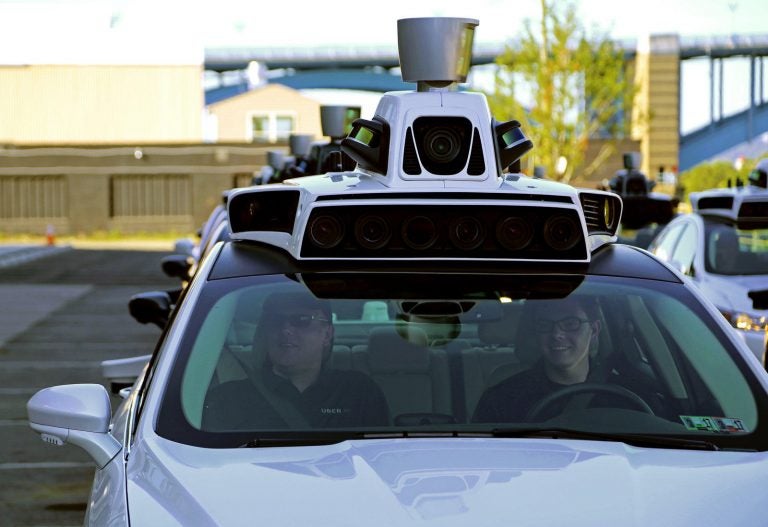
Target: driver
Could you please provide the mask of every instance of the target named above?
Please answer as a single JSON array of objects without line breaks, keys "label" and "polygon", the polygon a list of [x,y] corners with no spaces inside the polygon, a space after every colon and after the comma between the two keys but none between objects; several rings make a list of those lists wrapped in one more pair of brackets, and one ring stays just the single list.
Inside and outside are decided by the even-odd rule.
[{"label": "driver", "polygon": [[246,367],[250,378],[225,383],[215,387],[206,396],[203,427],[215,429],[247,429],[282,428],[305,429],[339,427],[383,426],[388,424],[388,406],[383,393],[375,382],[363,373],[350,370],[336,370],[328,367],[334,332],[330,304],[304,292],[292,293],[274,293],[266,299],[254,341],[254,352],[263,354],[260,368]]},{"label": "driver", "polygon": [[[605,383],[605,374],[590,352],[597,348],[597,340],[601,327],[598,307],[591,299],[571,297],[562,300],[536,302],[532,330],[535,332],[539,358],[532,368],[517,374],[487,389],[480,398],[473,417],[473,422],[524,422],[537,402],[565,388],[582,383]],[[620,399],[615,406],[626,407],[627,403],[622,396],[588,393],[555,400],[544,408],[548,409],[544,415],[534,416],[544,419],[561,413],[573,404],[590,405],[592,397],[597,397],[602,404],[607,398]]]}]

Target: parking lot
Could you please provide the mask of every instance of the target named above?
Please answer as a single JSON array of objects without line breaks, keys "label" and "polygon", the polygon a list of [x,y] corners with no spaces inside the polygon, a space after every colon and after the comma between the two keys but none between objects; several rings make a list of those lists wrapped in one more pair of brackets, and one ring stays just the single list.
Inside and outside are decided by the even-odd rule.
[{"label": "parking lot", "polygon": [[102,383],[99,366],[102,360],[150,353],[159,334],[157,327],[137,324],[128,313],[127,302],[131,295],[144,291],[175,287],[178,283],[162,274],[160,259],[170,252],[156,249],[76,249],[71,247],[10,249],[0,250],[0,418],[0,519],[1,525],[24,526],[81,526],[95,466],[81,449],[71,446],[53,447],[44,443],[28,428],[25,403],[37,390],[47,386],[70,383]]}]

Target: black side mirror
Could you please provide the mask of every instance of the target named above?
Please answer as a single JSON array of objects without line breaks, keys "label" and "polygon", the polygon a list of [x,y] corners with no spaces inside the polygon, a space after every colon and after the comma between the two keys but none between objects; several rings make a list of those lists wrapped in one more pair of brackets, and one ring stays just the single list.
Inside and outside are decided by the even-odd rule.
[{"label": "black side mirror", "polygon": [[142,324],[152,323],[163,329],[164,329],[169,319],[172,307],[171,295],[167,292],[161,291],[153,291],[134,295],[129,301],[128,306],[131,316],[137,321]]},{"label": "black side mirror", "polygon": [[180,254],[174,254],[162,258],[161,265],[163,272],[168,276],[174,278],[178,278],[184,281],[189,280],[190,269],[193,267],[194,261],[191,256]]}]

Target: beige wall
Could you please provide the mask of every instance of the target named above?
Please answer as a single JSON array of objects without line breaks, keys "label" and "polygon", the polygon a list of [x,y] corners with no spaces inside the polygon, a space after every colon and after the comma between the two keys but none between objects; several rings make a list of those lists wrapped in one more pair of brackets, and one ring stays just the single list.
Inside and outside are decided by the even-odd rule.
[{"label": "beige wall", "polygon": [[[585,165],[597,156],[605,143],[613,143],[613,149],[611,154],[592,175],[589,180],[581,180],[577,184],[583,187],[595,188],[604,184],[613,177],[614,177],[617,171],[623,169],[623,154],[627,153],[640,151],[640,141],[629,139],[624,139],[613,142],[609,140],[594,139],[589,142],[585,156]],[[645,174],[652,178],[655,177],[655,173]]]},{"label": "beige wall", "polygon": [[216,118],[218,130],[218,141],[229,142],[251,142],[251,115],[256,114],[262,114],[270,112],[289,114],[295,116],[296,129],[292,132],[303,134],[311,134],[318,140],[322,138],[322,130],[320,118],[320,103],[304,96],[297,90],[277,84],[268,84],[237,96],[209,105],[207,110]]},{"label": "beige wall", "polygon": [[0,233],[21,233],[42,234],[49,224],[61,235],[104,231],[137,232],[195,232],[222,198],[222,192],[238,185],[247,185],[266,162],[266,152],[270,149],[287,149],[285,144],[271,146],[234,144],[199,145],[142,145],[140,158],[135,146],[86,147],[80,146],[0,148]]},{"label": "beige wall", "polygon": [[636,124],[633,129],[633,137],[640,140],[642,158],[642,170],[648,174],[656,174],[661,165],[667,169],[678,166],[679,160],[679,82],[680,74],[679,39],[677,35],[653,35],[639,45],[635,61],[635,80],[638,90],[633,107],[633,117]]},{"label": "beige wall", "polygon": [[13,66],[0,66],[0,144],[113,144],[131,142],[150,143],[202,142],[202,111],[204,104],[201,65],[172,66],[45,65]]}]

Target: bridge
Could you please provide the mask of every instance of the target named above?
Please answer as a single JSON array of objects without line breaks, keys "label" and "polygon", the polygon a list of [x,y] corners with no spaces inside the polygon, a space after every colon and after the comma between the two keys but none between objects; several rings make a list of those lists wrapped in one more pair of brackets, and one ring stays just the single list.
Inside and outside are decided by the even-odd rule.
[{"label": "bridge", "polygon": [[[640,140],[643,157],[643,171],[655,174],[657,167],[677,167],[681,172],[742,143],[752,141],[768,131],[768,82],[765,77],[768,52],[768,34],[703,37],[679,37],[675,35],[652,35],[638,42],[620,41],[626,60],[633,63],[640,90],[635,105],[651,118],[644,130],[634,131]],[[324,88],[365,90],[378,92],[414,89],[416,85],[404,82],[391,71],[399,66],[396,46],[358,46],[352,47],[278,48],[208,48],[205,54],[205,70],[231,76],[235,81],[206,93],[207,104],[247,90],[245,71],[256,62],[268,72],[268,81],[280,83],[297,89]],[[503,50],[504,44],[478,44],[473,49],[473,66],[490,65]],[[686,73],[702,66],[707,71],[704,85]],[[694,128],[686,127],[682,116],[693,111],[699,120]],[[687,108],[694,99],[700,101],[698,106]],[[746,87],[740,94],[732,94],[739,87]],[[231,72],[244,72],[239,77]]]}]

